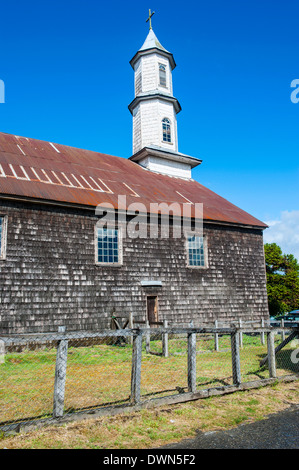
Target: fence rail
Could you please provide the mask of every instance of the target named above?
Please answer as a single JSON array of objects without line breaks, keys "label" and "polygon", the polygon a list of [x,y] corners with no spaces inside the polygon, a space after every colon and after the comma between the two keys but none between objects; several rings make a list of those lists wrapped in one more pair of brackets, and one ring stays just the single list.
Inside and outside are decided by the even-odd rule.
[{"label": "fence rail", "polygon": [[[238,323],[227,326],[180,326],[170,326],[165,322],[162,326],[83,332],[67,332],[62,329],[56,333],[0,336],[2,359],[0,366],[0,430],[11,431],[37,423],[59,420],[86,412],[121,410],[150,403],[181,402],[209,395],[212,389],[218,393],[244,388],[247,382],[250,388],[253,382],[260,386],[274,379],[299,378],[297,355],[299,328],[273,328],[261,325]],[[275,345],[284,331],[283,343]]]}]

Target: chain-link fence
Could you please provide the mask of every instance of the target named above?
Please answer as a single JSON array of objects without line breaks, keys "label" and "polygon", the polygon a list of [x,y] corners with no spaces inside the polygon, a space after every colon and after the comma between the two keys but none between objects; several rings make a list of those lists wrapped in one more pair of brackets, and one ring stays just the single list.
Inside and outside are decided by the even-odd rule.
[{"label": "chain-link fence", "polygon": [[231,325],[217,324],[210,327],[202,327],[191,324],[171,326],[164,324],[144,325],[140,328],[111,330],[96,332],[69,332],[61,331],[57,333],[7,336],[0,338],[0,429],[6,431],[39,421],[51,421],[74,413],[91,412],[109,407],[122,408],[154,400],[177,397],[182,401],[198,397],[207,390],[224,390],[251,382],[261,383],[265,380],[297,375],[299,371],[299,351],[298,328],[281,329],[251,324]]}]

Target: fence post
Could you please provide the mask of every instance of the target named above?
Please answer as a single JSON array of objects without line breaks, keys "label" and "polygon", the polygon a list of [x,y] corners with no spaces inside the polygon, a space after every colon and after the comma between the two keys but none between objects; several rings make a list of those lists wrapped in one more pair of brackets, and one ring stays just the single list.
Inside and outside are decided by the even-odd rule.
[{"label": "fence post", "polygon": [[[129,314],[129,323],[128,325],[130,329],[133,329],[134,325],[133,324],[133,315],[131,311]],[[131,335],[129,339],[129,342],[132,346],[133,342],[133,335]]]},{"label": "fence post", "polygon": [[[261,332],[261,344],[264,345],[265,343],[265,336],[264,332]],[[261,322],[261,327],[264,328],[264,320],[262,317]]]},{"label": "fence post", "polygon": [[[146,353],[149,354],[150,352],[150,333],[146,333]],[[148,320],[146,320],[146,328],[149,329],[150,329],[150,325]]]},{"label": "fence post", "polygon": [[276,378],[276,366],[275,351],[274,336],[274,332],[271,332],[267,333],[267,340],[268,356],[268,360],[269,374],[270,378]]},{"label": "fence post", "polygon": [[[54,388],[53,407],[53,418],[63,417],[64,405],[65,390],[66,372],[67,364],[68,344],[68,340],[66,339],[58,340],[56,361],[55,376]],[[59,327],[58,330],[61,334],[65,332],[65,327]]]},{"label": "fence post", "polygon": [[[281,332],[281,340],[284,341],[285,339],[285,332],[283,329]],[[281,323],[281,327],[284,328],[284,321],[282,318]]]},{"label": "fence post", "polygon": [[[168,333],[163,333],[162,336],[162,356],[167,357],[168,357]],[[168,326],[168,321],[166,320],[164,320],[164,328],[167,328]]]},{"label": "fence post", "polygon": [[243,348],[243,334],[241,330],[242,326],[242,321],[243,320],[239,319],[239,326],[240,330],[239,335],[240,344],[240,348]]},{"label": "fence post", "polygon": [[[196,392],[196,333],[188,333],[188,391],[193,393]],[[193,322],[190,322],[190,326],[192,329],[193,325]]]},{"label": "fence post", "polygon": [[139,329],[133,336],[132,366],[131,381],[131,396],[130,398],[131,404],[136,404],[140,403],[141,376],[141,370],[142,348],[142,333]]},{"label": "fence post", "polygon": [[232,333],[231,334],[231,343],[232,363],[233,384],[237,385],[241,384],[241,379],[240,358],[240,349],[239,340],[240,338],[239,333],[236,328],[236,330]]},{"label": "fence post", "polygon": [[[215,351],[219,351],[219,336],[217,332],[216,332],[214,336],[215,338]],[[218,320],[215,320],[215,327],[217,330],[218,326]]]}]

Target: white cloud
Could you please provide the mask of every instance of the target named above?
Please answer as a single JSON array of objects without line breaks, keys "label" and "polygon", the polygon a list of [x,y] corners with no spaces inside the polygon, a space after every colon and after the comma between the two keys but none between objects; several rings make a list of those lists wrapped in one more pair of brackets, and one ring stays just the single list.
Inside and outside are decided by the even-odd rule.
[{"label": "white cloud", "polygon": [[274,242],[281,247],[283,253],[288,254],[293,254],[299,261],[299,211],[285,211],[281,212],[280,220],[272,220],[265,223],[270,227],[264,231],[264,243],[272,243]]}]

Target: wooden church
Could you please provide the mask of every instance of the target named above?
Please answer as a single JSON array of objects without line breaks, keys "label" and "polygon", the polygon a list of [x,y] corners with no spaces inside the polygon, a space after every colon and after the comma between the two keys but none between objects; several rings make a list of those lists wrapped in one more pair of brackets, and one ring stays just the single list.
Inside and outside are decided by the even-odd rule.
[{"label": "wooden church", "polygon": [[[135,80],[135,96],[129,107],[133,120],[133,155],[128,159],[29,138],[0,133],[0,334],[58,331],[58,326],[65,325],[68,331],[109,328],[111,316],[133,316],[137,322],[168,320],[170,325],[192,321],[195,325],[210,324],[215,321],[255,320],[268,317],[263,237],[266,225],[192,179],[192,169],[202,161],[178,152],[177,115],[181,109],[179,102],[173,95],[172,72],[176,65],[172,54],[161,45],[150,25],[149,35],[131,61]],[[144,206],[143,223],[147,236],[128,236],[126,225],[135,218],[130,209],[138,204]],[[183,206],[189,208],[190,230],[182,230],[180,237],[173,237],[174,227],[182,222]],[[117,213],[114,225],[99,225],[98,204],[107,209],[106,214]],[[170,207],[174,208],[169,218],[169,236],[160,236],[163,228],[163,211]],[[197,222],[196,204],[203,208],[201,231],[191,230]],[[155,237],[151,235],[151,216],[154,211],[158,221]]]}]

